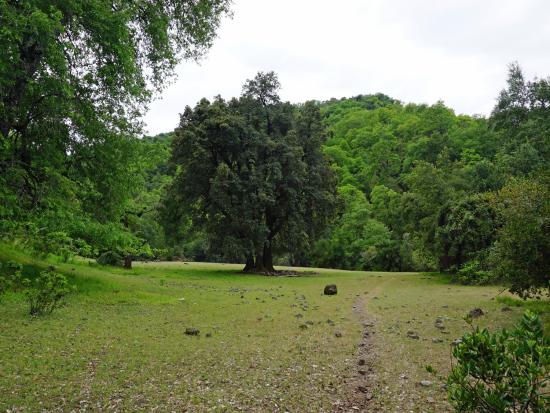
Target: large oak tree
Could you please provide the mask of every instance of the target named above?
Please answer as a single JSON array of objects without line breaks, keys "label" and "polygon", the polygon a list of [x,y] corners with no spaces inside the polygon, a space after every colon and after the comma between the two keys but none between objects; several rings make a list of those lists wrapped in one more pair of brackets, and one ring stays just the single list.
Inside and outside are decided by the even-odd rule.
[{"label": "large oak tree", "polygon": [[187,107],[181,117],[181,122],[175,133],[173,159],[179,170],[165,202],[165,220],[169,225],[177,225],[190,215],[194,224],[205,229],[212,249],[227,258],[246,261],[245,271],[274,272],[273,258],[274,252],[291,252],[297,255],[304,252],[315,238],[319,236],[330,213],[334,198],[334,180],[320,148],[325,139],[318,104],[311,102],[298,106],[281,102],[278,95],[279,84],[275,73],[261,73],[244,84],[242,97],[227,102],[218,96],[212,103],[203,98],[194,109]]}]

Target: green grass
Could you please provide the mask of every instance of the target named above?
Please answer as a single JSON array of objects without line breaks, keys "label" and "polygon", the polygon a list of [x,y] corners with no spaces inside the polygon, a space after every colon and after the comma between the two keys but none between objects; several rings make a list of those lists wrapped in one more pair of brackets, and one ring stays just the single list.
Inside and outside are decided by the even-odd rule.
[{"label": "green grass", "polygon": [[[318,270],[318,274],[299,277],[271,277],[239,274],[239,265],[188,263],[142,263],[130,271],[88,264],[86,259],[73,263],[54,265],[68,276],[80,291],[68,299],[68,305],[47,317],[30,319],[22,294],[7,293],[0,303],[0,411],[68,411],[77,409],[132,411],[277,411],[302,412],[333,411],[339,400],[344,400],[350,390],[346,382],[356,371],[356,353],[363,328],[351,307],[363,298],[366,310],[375,320],[374,348],[377,391],[371,404],[380,410],[444,411],[448,409],[445,392],[440,387],[450,366],[450,343],[470,328],[462,317],[472,308],[480,306],[487,314],[475,322],[493,328],[513,325],[524,309],[502,302],[498,287],[469,287],[453,285],[446,276],[406,273],[376,273]],[[16,259],[31,268],[42,268],[48,265],[0,244],[0,260]],[[329,283],[338,284],[339,294],[331,297],[322,295],[323,287]],[[186,327],[199,328],[200,337],[185,336]],[[434,327],[437,316],[444,317],[445,333]],[[417,385],[424,378],[435,383],[426,389]],[[417,341],[407,337],[407,330],[414,330],[420,337]],[[548,323],[548,306],[539,308]],[[427,364],[436,370],[435,375],[426,371]],[[513,309],[509,312],[500,311],[505,304]],[[307,321],[313,323],[305,329],[299,327]],[[433,343],[431,338],[441,338],[443,343]]]}]

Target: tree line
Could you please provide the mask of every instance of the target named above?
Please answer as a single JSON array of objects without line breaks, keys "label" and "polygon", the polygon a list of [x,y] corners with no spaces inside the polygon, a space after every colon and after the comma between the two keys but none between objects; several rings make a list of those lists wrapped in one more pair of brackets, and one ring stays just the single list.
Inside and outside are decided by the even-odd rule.
[{"label": "tree line", "polygon": [[275,73],[260,73],[245,83],[240,98],[201,100],[194,108],[182,108],[181,122],[174,132],[143,138],[140,120],[151,98],[165,86],[179,60],[200,58],[211,46],[222,18],[231,14],[228,0],[171,1],[114,3],[101,0],[0,2],[0,202],[0,238],[18,243],[39,254],[54,254],[66,261],[76,254],[114,263],[136,259],[184,259],[242,262],[248,271],[273,272],[275,263],[369,270],[451,271],[459,281],[479,283],[502,279],[517,293],[528,295],[549,287],[549,229],[550,91],[548,79],[526,80],[517,64],[511,65],[508,81],[489,117],[457,115],[442,103],[431,105],[406,104],[382,94],[293,104],[279,100],[279,83]]}]

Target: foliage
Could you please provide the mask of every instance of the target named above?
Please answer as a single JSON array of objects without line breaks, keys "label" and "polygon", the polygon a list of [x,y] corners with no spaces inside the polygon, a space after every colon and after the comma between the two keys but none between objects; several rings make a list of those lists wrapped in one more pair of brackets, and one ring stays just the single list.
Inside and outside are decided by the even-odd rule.
[{"label": "foliage", "polygon": [[313,101],[298,107],[280,101],[277,93],[279,85],[275,73],[260,73],[244,85],[242,98],[227,102],[219,97],[212,103],[203,98],[194,109],[187,107],[182,115],[180,125],[176,131],[173,149],[173,160],[179,170],[169,190],[163,207],[166,227],[186,225],[190,220],[205,231],[211,250],[231,260],[247,260],[246,270],[273,271],[273,252],[302,252],[319,235],[331,209],[333,194],[331,174],[321,150],[324,135],[318,106]]},{"label": "foliage", "polygon": [[[181,59],[199,59],[211,45],[221,18],[229,13],[229,0],[167,1],[144,2],[134,1],[112,3],[104,0],[76,1],[29,1],[0,1],[0,144],[0,231],[2,236],[11,237],[13,230],[20,231],[27,223],[39,229],[41,247],[48,253],[52,237],[65,233],[68,237],[84,241],[92,248],[104,248],[94,244],[93,236],[75,237],[67,227],[73,224],[115,225],[124,220],[128,207],[144,183],[143,171],[147,159],[136,136],[141,133],[140,118],[154,93],[161,90]],[[85,254],[94,255],[94,251],[83,244]],[[61,254],[68,259],[68,250],[64,244]]]},{"label": "foliage", "polygon": [[0,297],[10,289],[16,286],[21,282],[22,265],[13,261],[3,262],[0,261]]},{"label": "foliage", "polygon": [[516,178],[509,181],[502,189],[494,195],[493,200],[495,207],[503,217],[503,225],[498,232],[498,238],[492,251],[491,259],[495,275],[509,285],[512,292],[516,293],[523,297],[527,297],[541,293],[550,294],[550,181],[547,175],[540,174],[539,178],[535,179]]},{"label": "foliage", "polygon": [[448,391],[450,401],[459,412],[545,412],[550,408],[550,398],[546,389],[549,384],[550,370],[550,341],[544,335],[539,317],[528,310],[512,332],[505,330],[492,334],[486,329],[481,330],[477,327],[473,332],[463,335],[462,342],[453,349],[453,356],[458,360],[448,379]]},{"label": "foliage", "polygon": [[482,285],[487,284],[494,280],[494,278],[489,270],[482,265],[479,259],[474,259],[469,261],[464,264],[460,268],[456,273],[454,279],[458,282],[462,284],[469,285]]},{"label": "foliage", "polygon": [[[459,268],[470,260],[476,260],[478,268],[495,239],[498,222],[497,213],[486,196],[476,194],[447,204],[440,209],[435,237],[437,245],[441,271]],[[468,266],[468,270],[462,268],[461,275],[468,279],[466,272],[472,270],[472,266]]]},{"label": "foliage", "polygon": [[97,262],[102,265],[118,266],[122,266],[123,264],[123,256],[113,251],[107,251],[103,253],[97,258]]},{"label": "foliage", "polygon": [[23,281],[24,286],[26,287],[25,294],[26,299],[29,305],[29,311],[31,316],[38,316],[52,313],[55,309],[60,307],[64,304],[63,300],[73,289],[69,286],[67,278],[63,275],[55,271],[53,267],[50,267],[46,270],[40,272],[39,276],[33,279],[25,278]]}]

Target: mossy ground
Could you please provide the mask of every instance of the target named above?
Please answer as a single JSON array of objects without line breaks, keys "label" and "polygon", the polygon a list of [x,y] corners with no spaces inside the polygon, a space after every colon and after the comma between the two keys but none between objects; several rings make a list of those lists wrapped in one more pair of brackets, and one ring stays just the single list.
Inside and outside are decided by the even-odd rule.
[{"label": "mossy ground", "polygon": [[[494,329],[512,325],[524,311],[508,298],[495,298],[501,289],[497,287],[469,287],[453,285],[447,276],[410,273],[374,273],[316,269],[317,274],[298,277],[274,277],[242,274],[240,265],[188,263],[137,263],[132,270],[102,267],[82,261],[54,265],[69,277],[78,289],[63,308],[46,317],[30,319],[23,296],[19,293],[7,293],[0,301],[0,411],[262,411],[317,412],[338,410],[352,390],[348,384],[357,369],[357,349],[364,329],[352,307],[360,301],[375,324],[371,338],[375,353],[376,390],[371,404],[373,411],[443,411],[448,409],[445,392],[441,387],[451,364],[450,343],[470,327],[462,318],[472,308],[481,307],[487,314],[474,322]],[[0,260],[14,259],[26,263],[28,271],[47,265],[0,244]],[[339,291],[337,296],[323,296],[323,287],[329,283],[336,283]],[[548,330],[548,302],[532,304],[542,313]],[[200,329],[199,337],[184,335],[187,327]],[[445,329],[441,330],[434,325],[436,317],[442,317]],[[420,379],[433,381],[430,387],[419,386]],[[420,339],[408,338],[407,331],[414,331]],[[436,375],[426,371],[428,365],[437,371]],[[507,312],[500,311],[506,304],[512,309]]]}]

